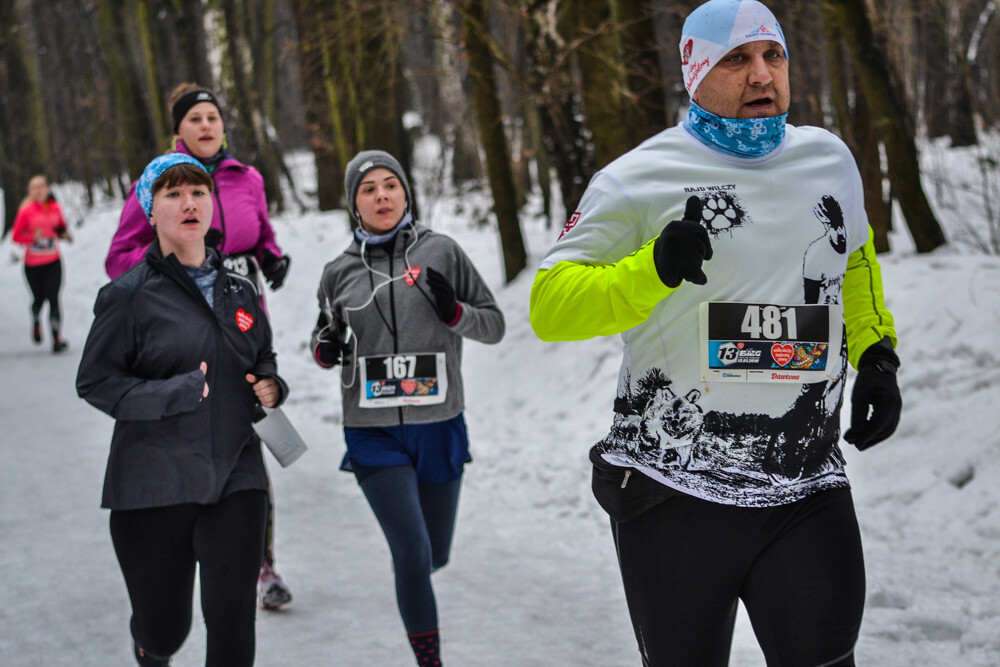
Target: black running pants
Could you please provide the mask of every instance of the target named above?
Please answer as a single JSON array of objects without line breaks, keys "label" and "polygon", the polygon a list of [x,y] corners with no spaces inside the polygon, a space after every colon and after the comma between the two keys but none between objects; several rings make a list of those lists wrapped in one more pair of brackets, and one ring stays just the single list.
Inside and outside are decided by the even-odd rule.
[{"label": "black running pants", "polygon": [[112,539],[132,604],[132,634],[138,645],[151,654],[165,658],[174,654],[184,642],[191,628],[193,591],[196,565],[200,568],[201,600],[207,634],[206,667],[249,667],[254,661],[255,645],[256,585],[262,559],[267,501],[266,491],[235,492],[212,505],[185,504],[156,508],[111,512],[110,523]]},{"label": "black running pants", "polygon": [[53,334],[57,334],[61,328],[61,311],[59,301],[59,296],[62,280],[62,263],[58,258],[55,262],[34,266],[25,266],[25,275],[33,298],[31,309],[33,317],[37,321],[45,301],[49,301],[49,316],[50,326]]},{"label": "black running pants", "polygon": [[853,651],[860,630],[865,594],[865,575],[859,529],[849,488],[820,492],[788,505],[764,508],[743,508],[707,502],[687,495],[673,496],[631,521],[612,524],[628,606],[644,666],[652,667],[679,666],[724,667],[728,662],[738,600],[742,600],[769,667],[854,666]]}]

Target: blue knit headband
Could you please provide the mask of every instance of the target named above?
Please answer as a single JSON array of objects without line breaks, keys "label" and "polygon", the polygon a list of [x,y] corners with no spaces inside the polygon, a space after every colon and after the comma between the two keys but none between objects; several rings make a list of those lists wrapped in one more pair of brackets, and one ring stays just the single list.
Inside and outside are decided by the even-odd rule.
[{"label": "blue knit headband", "polygon": [[191,156],[181,153],[174,152],[157,157],[148,164],[136,185],[136,194],[139,202],[148,219],[151,215],[153,199],[153,186],[162,174],[169,168],[182,164],[190,164],[198,167],[207,174],[209,173],[201,162]]}]

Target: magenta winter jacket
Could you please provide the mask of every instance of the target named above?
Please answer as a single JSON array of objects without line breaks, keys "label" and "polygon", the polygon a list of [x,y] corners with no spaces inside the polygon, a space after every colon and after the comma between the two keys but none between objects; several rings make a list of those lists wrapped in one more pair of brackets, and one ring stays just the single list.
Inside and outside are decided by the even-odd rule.
[{"label": "magenta winter jacket", "polygon": [[[255,168],[243,164],[228,155],[216,166],[212,174],[215,184],[212,227],[221,231],[225,239],[220,250],[226,254],[254,253],[260,266],[264,264],[264,250],[282,258],[282,252],[276,243],[274,232],[269,220],[262,176]],[[119,226],[113,238],[105,263],[107,274],[112,280],[144,259],[148,247],[156,235],[137,199],[133,182],[121,215]],[[176,151],[190,155],[183,143],[178,141]]]}]

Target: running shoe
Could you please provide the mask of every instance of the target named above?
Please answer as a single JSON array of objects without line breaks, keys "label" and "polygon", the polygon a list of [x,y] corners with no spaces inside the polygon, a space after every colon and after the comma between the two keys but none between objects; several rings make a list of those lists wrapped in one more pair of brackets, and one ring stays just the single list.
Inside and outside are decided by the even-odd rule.
[{"label": "running shoe", "polygon": [[258,597],[261,608],[265,610],[276,610],[292,601],[292,595],[288,587],[283,581],[279,574],[272,569],[267,563],[261,567],[258,583]]}]

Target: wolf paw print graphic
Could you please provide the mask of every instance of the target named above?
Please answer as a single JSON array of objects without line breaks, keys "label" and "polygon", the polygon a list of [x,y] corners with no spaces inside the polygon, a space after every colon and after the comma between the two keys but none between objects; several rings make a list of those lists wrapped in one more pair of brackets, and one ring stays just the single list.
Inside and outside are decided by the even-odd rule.
[{"label": "wolf paw print graphic", "polygon": [[747,224],[749,219],[740,203],[739,198],[729,193],[718,193],[702,197],[702,221],[707,230],[714,238],[725,232],[730,232]]}]

